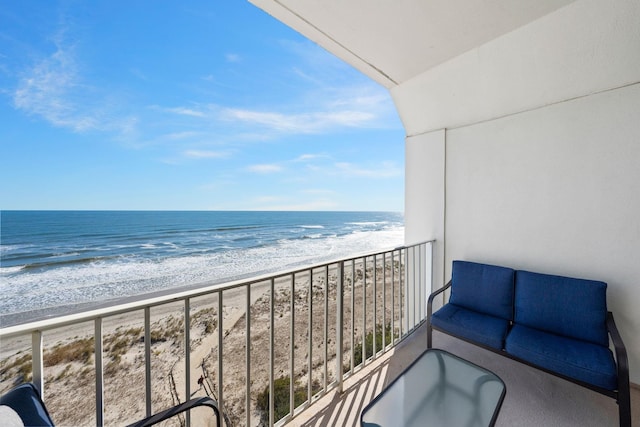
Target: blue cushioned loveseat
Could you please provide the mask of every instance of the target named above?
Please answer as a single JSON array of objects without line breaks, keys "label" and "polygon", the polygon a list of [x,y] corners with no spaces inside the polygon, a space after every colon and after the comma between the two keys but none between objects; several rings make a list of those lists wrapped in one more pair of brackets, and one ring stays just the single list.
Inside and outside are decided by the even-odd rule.
[{"label": "blue cushioned loveseat", "polygon": [[[464,261],[454,261],[451,281],[428,298],[428,347],[432,348],[432,329],[436,329],[578,384],[615,399],[619,406],[620,426],[631,426],[629,379],[626,350],[615,325],[612,313],[606,310],[606,283],[602,282],[536,273],[497,266]],[[435,296],[450,288],[449,302],[433,314],[431,307]],[[611,352],[609,337],[616,355]]]}]

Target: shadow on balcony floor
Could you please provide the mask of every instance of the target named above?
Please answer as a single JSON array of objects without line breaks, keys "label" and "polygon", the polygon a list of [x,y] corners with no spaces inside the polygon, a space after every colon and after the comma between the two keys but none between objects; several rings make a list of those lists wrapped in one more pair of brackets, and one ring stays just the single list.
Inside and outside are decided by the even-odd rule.
[{"label": "shadow on balcony floor", "polygon": [[[618,407],[614,400],[522,364],[438,332],[434,332],[434,347],[444,349],[492,371],[502,378],[507,387],[507,393],[497,421],[496,426],[551,427],[580,427],[591,426],[595,427],[618,426]],[[293,420],[286,426],[359,426],[359,417],[363,407],[388,384],[426,348],[426,329],[424,325],[399,345],[396,349],[379,358],[367,368],[345,381],[343,394],[331,393],[316,402],[313,406]],[[632,387],[632,424],[640,426],[640,390]]]}]

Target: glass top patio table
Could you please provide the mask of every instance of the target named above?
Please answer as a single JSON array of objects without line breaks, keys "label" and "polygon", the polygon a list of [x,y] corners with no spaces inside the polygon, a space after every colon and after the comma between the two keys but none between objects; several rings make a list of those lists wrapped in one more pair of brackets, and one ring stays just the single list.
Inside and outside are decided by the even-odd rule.
[{"label": "glass top patio table", "polygon": [[429,349],[423,353],[378,396],[366,406],[361,415],[361,427],[414,426],[429,427],[433,426],[452,427],[461,426],[470,427],[493,426],[506,392],[504,382],[492,372],[445,351],[436,349]]}]

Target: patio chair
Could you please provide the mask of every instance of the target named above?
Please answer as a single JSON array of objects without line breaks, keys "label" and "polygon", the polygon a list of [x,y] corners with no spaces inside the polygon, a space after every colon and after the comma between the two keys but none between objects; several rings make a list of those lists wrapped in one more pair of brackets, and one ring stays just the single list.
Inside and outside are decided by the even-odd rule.
[{"label": "patio chair", "polygon": [[[3,417],[2,425],[7,427],[28,426],[54,427],[54,424],[45,406],[35,385],[31,383],[25,383],[16,387],[4,395],[0,399],[0,417]],[[205,406],[211,408],[214,412],[216,416],[217,427],[221,427],[221,421],[217,402],[207,396],[193,399],[129,425],[128,427],[143,427],[150,426],[170,418],[178,414],[199,406]]]}]

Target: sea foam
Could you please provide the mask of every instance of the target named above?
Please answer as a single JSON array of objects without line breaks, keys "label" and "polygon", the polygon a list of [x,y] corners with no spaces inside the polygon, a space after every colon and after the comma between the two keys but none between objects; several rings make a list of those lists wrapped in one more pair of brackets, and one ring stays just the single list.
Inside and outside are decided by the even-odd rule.
[{"label": "sea foam", "polygon": [[404,228],[400,226],[389,226],[377,231],[363,231],[359,229],[343,235],[314,235],[310,238],[282,238],[267,244],[255,244],[250,247],[237,247],[229,246],[215,251],[195,250],[186,255],[167,256],[157,259],[144,258],[134,254],[113,257],[97,258],[89,262],[70,263],[47,269],[32,268],[25,273],[22,267],[9,267],[0,269],[3,278],[0,290],[4,295],[0,307],[3,316],[19,313],[30,312],[65,305],[81,304],[127,297],[192,285],[219,283],[250,275],[276,272],[285,269],[341,259],[372,251],[388,249],[402,245]]}]

